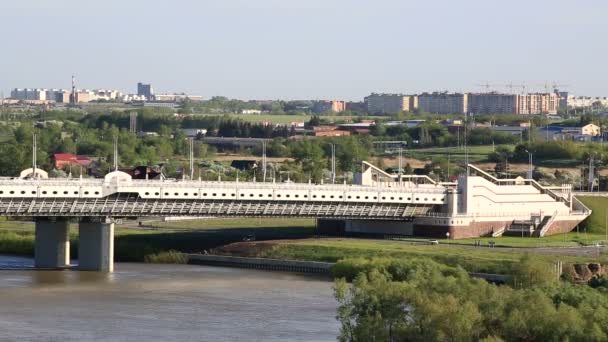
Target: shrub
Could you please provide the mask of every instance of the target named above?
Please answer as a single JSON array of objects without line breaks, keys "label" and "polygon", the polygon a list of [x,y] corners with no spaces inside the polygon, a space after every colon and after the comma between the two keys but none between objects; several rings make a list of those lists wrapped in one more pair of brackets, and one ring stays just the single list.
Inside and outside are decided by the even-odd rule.
[{"label": "shrub", "polygon": [[184,264],[188,263],[189,258],[188,258],[187,254],[181,253],[172,250],[170,251],[166,251],[154,254],[149,254],[144,257],[144,261],[147,263],[155,263],[176,264]]}]

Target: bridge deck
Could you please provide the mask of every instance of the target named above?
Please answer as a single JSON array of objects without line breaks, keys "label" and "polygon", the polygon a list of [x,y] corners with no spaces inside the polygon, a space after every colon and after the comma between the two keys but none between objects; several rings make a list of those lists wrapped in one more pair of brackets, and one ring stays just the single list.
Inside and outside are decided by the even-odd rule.
[{"label": "bridge deck", "polygon": [[38,217],[51,217],[55,216],[70,217],[99,217],[103,216],[118,217],[171,216],[199,216],[284,217],[349,218],[383,220],[405,219],[410,217],[427,213],[434,206],[428,205],[394,204],[362,203],[324,202],[317,202],[301,201],[297,202],[277,201],[204,200],[190,199],[145,199],[133,194],[118,194],[99,199],[75,198],[59,198],[51,199],[30,198],[0,199],[0,215],[11,216]]}]

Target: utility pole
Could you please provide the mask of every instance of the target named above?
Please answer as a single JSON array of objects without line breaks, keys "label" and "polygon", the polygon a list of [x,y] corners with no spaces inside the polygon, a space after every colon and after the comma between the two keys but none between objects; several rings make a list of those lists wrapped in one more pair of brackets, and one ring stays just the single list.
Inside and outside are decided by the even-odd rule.
[{"label": "utility pole", "polygon": [[335,150],[335,144],[332,143],[331,146],[331,175],[332,179],[331,180],[332,184],[335,184],[336,172]]},{"label": "utility pole", "polygon": [[465,114],[465,119],[464,134],[464,138],[465,158],[465,164],[466,174],[469,175],[469,167],[468,169],[469,161],[468,151],[467,142],[467,134],[468,118],[467,114]]},{"label": "utility pole", "polygon": [[399,153],[398,169],[399,179],[399,183],[401,186],[402,180],[403,169],[402,154],[402,147],[400,147],[398,151]]},{"label": "utility pole", "polygon": [[267,167],[266,150],[266,142],[264,139],[262,142],[262,174],[263,182],[267,181],[266,180]]},{"label": "utility pole", "polygon": [[[118,137],[116,136],[115,135],[113,139],[114,141],[114,156],[113,160],[114,164],[114,171],[118,171]],[[118,180],[118,177],[117,178]]]},{"label": "utility pole", "polygon": [[33,138],[32,155],[32,178],[35,178],[37,174],[37,135],[35,134],[33,134]]},{"label": "utility pole", "polygon": [[193,139],[190,139],[189,142],[189,156],[190,176],[190,180],[193,180],[194,172],[194,162],[193,143]]}]

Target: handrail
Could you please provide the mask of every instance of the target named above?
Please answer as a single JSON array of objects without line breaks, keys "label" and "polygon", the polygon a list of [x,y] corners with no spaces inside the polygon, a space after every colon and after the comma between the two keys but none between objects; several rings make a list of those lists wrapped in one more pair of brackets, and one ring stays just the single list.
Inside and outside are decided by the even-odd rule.
[{"label": "handrail", "polygon": [[539,233],[539,236],[542,237],[544,236],[546,232],[553,223],[558,215],[558,211],[555,211],[554,213],[544,225],[541,229]]},{"label": "handrail", "polygon": [[[443,186],[407,184],[408,186],[389,187],[387,186],[368,186],[345,184],[319,184],[297,183],[280,183],[232,182],[210,181],[183,181],[133,180],[129,182],[118,183],[118,187],[124,189],[136,187],[158,187],[162,188],[173,187],[183,188],[240,189],[295,190],[330,191],[367,192],[397,193],[442,194],[447,190]],[[101,179],[89,180],[61,178],[39,180],[41,179],[0,179],[0,186],[86,186],[94,186],[99,187],[108,185],[117,186],[114,182],[108,183]]]},{"label": "handrail", "polygon": [[[589,214],[593,211],[587,207],[584,203],[579,200],[578,199],[576,196],[572,196],[573,202],[573,209],[576,209],[581,208],[584,214]],[[574,207],[579,207],[577,208]]]}]

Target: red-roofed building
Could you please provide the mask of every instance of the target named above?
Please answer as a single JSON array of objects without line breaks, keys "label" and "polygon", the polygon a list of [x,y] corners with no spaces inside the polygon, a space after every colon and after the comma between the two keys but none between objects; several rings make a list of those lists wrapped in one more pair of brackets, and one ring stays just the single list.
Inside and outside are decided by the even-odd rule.
[{"label": "red-roofed building", "polygon": [[69,168],[70,165],[87,167],[92,163],[91,159],[86,156],[82,156],[70,154],[62,153],[57,153],[52,156],[53,165],[55,169],[62,169]]}]

